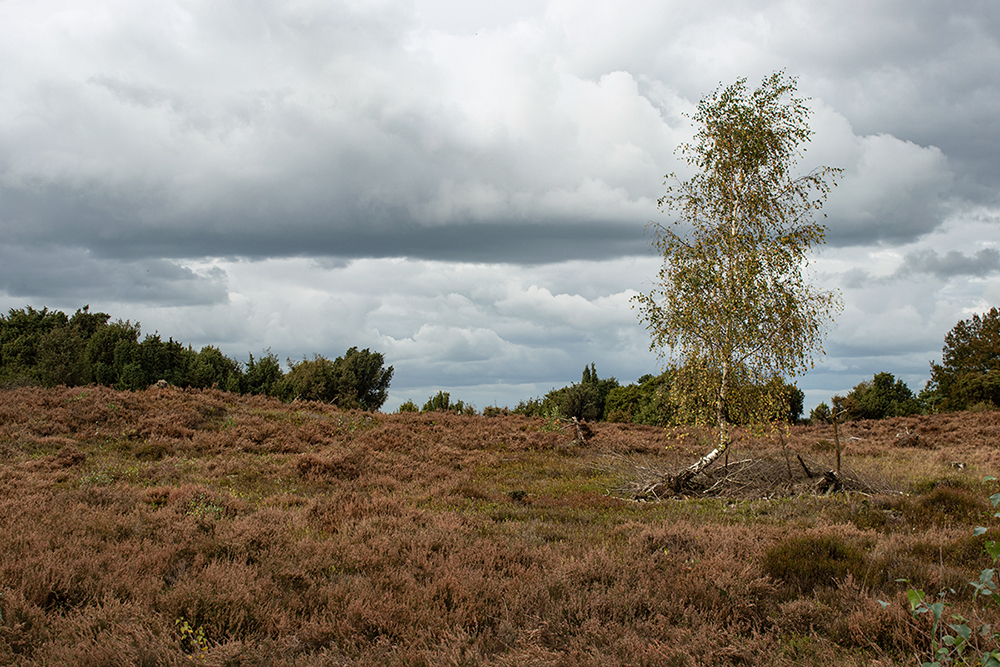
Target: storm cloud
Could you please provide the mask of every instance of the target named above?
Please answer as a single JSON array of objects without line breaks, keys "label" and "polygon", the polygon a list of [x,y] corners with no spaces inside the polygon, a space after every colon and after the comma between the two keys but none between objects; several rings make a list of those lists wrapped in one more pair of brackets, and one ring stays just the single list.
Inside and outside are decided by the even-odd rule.
[{"label": "storm cloud", "polygon": [[[954,6],[928,2],[781,3],[776,0],[630,3],[524,0],[480,6],[431,0],[206,2],[7,0],[0,9],[0,303],[71,308],[90,303],[183,338],[243,354],[261,344],[294,357],[313,352],[340,354],[349,344],[383,346],[397,368],[396,383],[422,390],[445,383],[485,395],[498,383],[518,393],[572,380],[586,362],[627,381],[657,366],[627,297],[648,288],[657,266],[644,227],[667,219],[656,207],[666,173],[691,174],[674,149],[693,137],[689,116],[703,95],[744,75],[750,86],[779,68],[798,78],[800,93],[811,98],[813,140],[798,163],[803,172],[825,164],[845,170],[825,209],[828,246],[815,263],[824,287],[843,286],[846,306],[828,348],[844,354],[812,375],[815,393],[859,375],[862,361],[933,352],[950,325],[996,298],[1000,155],[1000,5],[984,0]],[[888,307],[918,335],[891,348],[868,321],[885,323],[869,295],[895,289]],[[442,284],[432,276],[452,267],[463,284]]]}]

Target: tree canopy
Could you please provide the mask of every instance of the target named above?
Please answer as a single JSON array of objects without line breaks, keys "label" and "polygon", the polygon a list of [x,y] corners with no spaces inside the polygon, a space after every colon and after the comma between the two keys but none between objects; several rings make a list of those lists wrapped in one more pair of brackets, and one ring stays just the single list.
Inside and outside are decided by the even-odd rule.
[{"label": "tree canopy", "polygon": [[936,411],[962,410],[981,403],[1000,406],[1000,311],[995,307],[981,316],[977,314],[970,319],[961,321],[946,335],[941,364],[931,363],[931,376],[927,390],[920,396]]},{"label": "tree canopy", "polygon": [[[814,220],[840,170],[824,166],[800,176],[794,173],[803,145],[810,137],[805,100],[795,97],[796,81],[779,72],[765,79],[757,90],[748,92],[745,78],[702,99],[692,119],[698,127],[693,142],[678,149],[696,173],[685,181],[668,173],[666,192],[658,206],[675,217],[670,225],[653,224],[654,245],[664,260],[653,289],[635,298],[651,336],[651,348],[672,358],[701,390],[713,396],[720,445],[691,469],[696,472],[719,456],[728,447],[730,411],[735,407],[759,420],[772,420],[789,411],[779,379],[811,368],[813,355],[821,352],[825,325],[841,307],[838,295],[811,287],[804,272],[810,250],[825,241],[825,227]],[[740,387],[775,387],[775,391],[759,393],[751,405],[741,399]]]},{"label": "tree canopy", "polygon": [[198,352],[172,339],[164,341],[158,333],[148,334],[140,341],[140,323],[120,320],[111,322],[107,313],[92,313],[86,305],[69,318],[63,312],[31,308],[11,309],[6,316],[0,315],[0,387],[21,385],[74,386],[96,383],[126,390],[141,390],[162,379],[177,387],[209,388],[214,386],[230,392],[275,395],[290,400],[297,397],[332,402],[345,409],[378,410],[386,400],[394,368],[384,368],[383,354],[353,347],[333,362],[317,354],[312,360],[292,364],[288,375],[283,373],[277,357],[268,349],[258,360],[251,354],[246,364],[226,356],[216,346],[206,345]]},{"label": "tree canopy", "polygon": [[881,372],[874,375],[872,379],[864,381],[855,386],[842,401],[834,401],[842,404],[845,420],[864,419],[880,419],[917,414],[921,412],[920,403],[903,380],[897,379],[891,373]]}]

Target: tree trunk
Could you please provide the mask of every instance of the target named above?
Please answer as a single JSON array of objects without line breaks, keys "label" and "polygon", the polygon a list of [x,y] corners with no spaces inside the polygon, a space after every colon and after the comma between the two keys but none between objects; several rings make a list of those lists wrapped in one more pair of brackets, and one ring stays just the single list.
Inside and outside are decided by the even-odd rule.
[{"label": "tree trunk", "polygon": [[686,469],[682,475],[685,482],[709,466],[728,450],[731,441],[729,427],[727,419],[727,401],[729,374],[729,362],[725,361],[722,365],[722,375],[717,404],[717,419],[719,426],[719,440],[716,448]]}]

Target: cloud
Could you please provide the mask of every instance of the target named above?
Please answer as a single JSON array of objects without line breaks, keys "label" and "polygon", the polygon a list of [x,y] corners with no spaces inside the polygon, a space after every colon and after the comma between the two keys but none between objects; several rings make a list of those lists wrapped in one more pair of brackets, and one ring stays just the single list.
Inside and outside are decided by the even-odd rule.
[{"label": "cloud", "polygon": [[[643,224],[652,211],[663,161],[677,141],[627,72],[610,72],[594,83],[563,75],[545,52],[549,45],[531,30],[504,30],[476,41],[416,30],[416,21],[400,4],[388,3],[376,12],[364,6],[302,4],[292,8],[266,3],[245,14],[230,4],[159,6],[155,26],[131,12],[115,13],[91,32],[35,15],[8,18],[48,45],[50,59],[72,58],[72,66],[48,68],[13,47],[25,38],[15,35],[2,55],[21,76],[6,92],[8,114],[0,113],[0,213],[0,224],[10,240],[24,244],[73,244],[107,257],[312,256],[369,257],[407,256],[526,263],[636,252]],[[72,29],[77,38],[57,48],[57,37]]]},{"label": "cloud", "polygon": [[916,274],[929,274],[941,280],[962,276],[983,277],[1000,271],[1000,251],[994,248],[985,248],[971,256],[967,256],[956,250],[951,250],[942,255],[931,249],[916,251],[907,254],[902,265],[896,272],[896,277],[903,278]]},{"label": "cloud", "polygon": [[983,278],[1000,272],[1000,252],[995,248],[984,248],[972,254],[967,255],[957,250],[950,250],[942,255],[932,248],[919,248],[906,253],[897,267],[891,273],[878,275],[859,267],[853,267],[842,274],[843,285],[851,289],[859,289],[869,285],[892,285],[904,281],[917,281],[926,282],[929,277],[941,282],[947,282],[956,278]]},{"label": "cloud", "polygon": [[920,145],[886,134],[858,136],[848,120],[824,101],[814,101],[815,115],[811,126],[815,133],[800,164],[803,169],[810,170],[822,165],[844,169],[822,211],[829,217],[824,221],[828,228],[827,241],[834,246],[855,246],[882,242],[897,245],[911,242],[939,227],[952,211],[950,190],[954,177],[948,158],[937,147]]},{"label": "cloud", "polygon": [[67,307],[81,306],[98,297],[103,300],[139,304],[153,304],[172,307],[183,307],[226,304],[228,296],[225,272],[212,268],[199,272],[172,261],[157,259],[137,261],[113,261],[99,260],[83,249],[51,247],[34,248],[0,245],[0,289],[12,297]]},{"label": "cloud", "polygon": [[[644,252],[643,225],[654,216],[663,173],[685,170],[672,151],[692,133],[683,115],[722,78],[759,77],[814,46],[795,38],[814,17],[851,36],[839,17],[811,4],[787,17],[770,2],[746,9],[722,2],[697,8],[651,3],[639,12],[597,1],[584,9],[564,3],[521,3],[482,19],[468,13],[447,22],[439,3],[259,3],[249,10],[232,3],[140,3],[124,9],[93,2],[88,16],[57,0],[2,4],[0,26],[0,58],[14,75],[0,95],[0,228],[12,243],[81,246],[102,257],[392,257],[518,263],[610,258]],[[840,85],[826,85],[828,61],[806,59],[802,80],[825,93],[818,101],[816,157],[847,170],[829,205],[831,244],[903,243],[936,228],[944,214],[960,158],[935,147],[936,134],[921,135],[922,143],[886,130],[857,135],[840,110],[844,98],[864,117],[849,71],[838,71]],[[866,10],[878,23],[859,37],[873,62],[892,63],[897,56],[874,37],[888,29],[887,44],[912,43],[909,27],[887,26],[888,14]],[[884,80],[904,88],[918,72],[885,70]],[[963,32],[959,25],[935,49],[952,48]],[[966,101],[978,91],[967,86],[954,91]]]}]

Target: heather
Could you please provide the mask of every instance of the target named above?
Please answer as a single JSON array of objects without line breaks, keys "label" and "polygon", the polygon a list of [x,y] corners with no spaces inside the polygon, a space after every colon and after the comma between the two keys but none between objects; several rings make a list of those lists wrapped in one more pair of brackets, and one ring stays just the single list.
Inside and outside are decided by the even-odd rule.
[{"label": "heather", "polygon": [[[835,446],[832,426],[795,426],[779,433],[737,431],[728,462],[731,484],[641,502],[631,490],[644,475],[678,469],[702,455],[713,434],[697,429],[591,422],[581,434],[554,420],[517,415],[469,416],[449,411],[393,414],[343,410],[326,403],[170,387],[130,392],[92,386],[0,390],[0,663],[18,665],[903,665],[926,653],[930,620],[910,616],[903,577],[932,594],[947,589],[952,611],[979,622],[995,622],[996,610],[973,599],[969,584],[989,562],[982,544],[997,537],[988,497],[999,489],[982,478],[1000,471],[1000,413],[985,411],[854,421],[840,426],[845,478],[859,482],[843,490],[822,492],[804,471],[833,467]],[[974,537],[977,524],[991,529]]]}]

